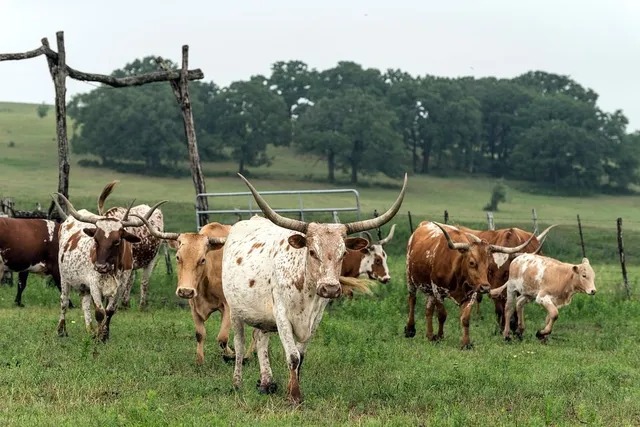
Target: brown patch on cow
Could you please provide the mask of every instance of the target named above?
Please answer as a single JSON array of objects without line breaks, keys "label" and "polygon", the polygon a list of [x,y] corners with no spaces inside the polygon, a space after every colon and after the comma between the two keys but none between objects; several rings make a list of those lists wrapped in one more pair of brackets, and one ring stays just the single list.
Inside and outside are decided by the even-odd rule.
[{"label": "brown patch on cow", "polygon": [[253,287],[255,284],[255,280],[253,279],[252,278],[249,282],[249,287]]},{"label": "brown patch on cow", "polygon": [[302,275],[300,276],[299,276],[295,279],[294,284],[297,290],[301,292],[303,290],[304,280],[304,276]]},{"label": "brown patch on cow", "polygon": [[66,230],[69,230],[74,227],[74,224],[70,222],[65,226]]},{"label": "brown patch on cow", "polygon": [[281,246],[285,243],[285,239],[282,239],[279,243],[280,247]]},{"label": "brown patch on cow", "polygon": [[236,262],[239,266],[241,264],[243,259],[242,257],[238,257],[236,260]]},{"label": "brown patch on cow", "polygon": [[82,231],[77,231],[77,232],[70,236],[70,237],[67,241],[64,248],[64,252],[74,251],[72,250],[76,249],[81,237]]},{"label": "brown patch on cow", "polygon": [[196,332],[195,335],[196,340],[198,343],[202,342],[203,338],[202,334],[198,332]]},{"label": "brown patch on cow", "polygon": [[255,249],[257,249],[265,245],[263,244],[265,243],[256,242],[258,243],[254,243],[251,248],[250,248],[248,253],[250,253]]}]

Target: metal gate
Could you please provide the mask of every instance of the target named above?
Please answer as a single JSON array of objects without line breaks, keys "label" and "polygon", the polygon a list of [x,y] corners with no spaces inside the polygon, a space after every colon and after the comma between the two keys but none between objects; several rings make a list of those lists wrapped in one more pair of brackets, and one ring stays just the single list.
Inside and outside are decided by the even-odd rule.
[{"label": "metal gate", "polygon": [[[277,213],[284,214],[297,213],[300,220],[305,221],[305,214],[330,213],[334,222],[339,222],[338,214],[342,212],[354,212],[356,216],[356,220],[360,220],[360,200],[358,191],[354,189],[327,189],[325,190],[285,190],[261,191],[259,195],[266,196],[272,195],[281,196],[295,196],[297,199],[297,206],[289,206],[282,208],[273,208]],[[261,213],[260,207],[256,204],[251,192],[247,191],[245,192],[209,193],[201,193],[196,195],[196,200],[202,197],[206,198],[239,197],[243,197],[247,199],[244,205],[247,208],[215,209],[201,211],[196,207],[195,217],[197,230],[200,229],[199,219],[201,214],[213,214],[218,216],[215,220],[219,222],[225,222],[220,216],[235,216],[236,220],[242,219],[243,215],[250,215]],[[313,207],[305,206],[303,199],[305,195],[322,195],[324,194],[353,194],[354,201],[346,206],[332,207]],[[215,207],[215,201],[211,204]]]}]

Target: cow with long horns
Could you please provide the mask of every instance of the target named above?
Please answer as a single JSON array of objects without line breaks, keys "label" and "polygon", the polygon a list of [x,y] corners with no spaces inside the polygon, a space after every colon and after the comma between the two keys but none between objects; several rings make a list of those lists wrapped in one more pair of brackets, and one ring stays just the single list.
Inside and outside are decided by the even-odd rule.
[{"label": "cow with long horns", "polygon": [[272,393],[277,388],[273,379],[268,353],[268,342],[270,333],[277,332],[280,338],[289,370],[287,394],[290,401],[295,404],[301,403],[302,397],[299,384],[301,367],[307,347],[322,318],[323,313],[330,299],[339,297],[342,291],[340,275],[342,262],[348,250],[360,250],[369,243],[364,239],[347,235],[379,227],[391,220],[400,208],[406,189],[407,181],[406,174],[401,192],[389,210],[377,218],[344,224],[306,222],[283,217],[275,212],[249,182],[240,174],[266,218],[256,217],[234,224],[225,243],[222,265],[222,278],[224,294],[230,307],[236,357],[233,384],[237,389],[242,384],[242,364],[244,352],[244,324],[253,325],[260,368],[260,379],[257,385],[261,393]]},{"label": "cow with long horns", "polygon": [[[147,303],[148,288],[150,276],[156,263],[158,250],[163,240],[156,237],[149,231],[147,227],[128,227],[126,231],[138,237],[140,241],[132,247],[133,266],[132,267],[133,271],[142,270],[140,281],[140,289],[139,306],[141,309],[146,307]],[[98,215],[102,215],[106,217],[120,219],[125,215],[127,209],[123,207],[112,207],[105,211],[104,208],[105,199],[110,195],[118,181],[116,180],[106,185],[98,200]],[[157,230],[162,231],[164,227],[163,214],[160,209],[156,209],[151,215],[148,222]],[[131,274],[124,289],[120,304],[123,307],[129,307],[130,294],[134,280],[135,275]],[[147,214],[150,206],[142,204],[131,207],[129,213],[130,215],[143,216]]]},{"label": "cow with long horns", "polygon": [[[85,323],[87,330],[95,333],[96,337],[104,341],[108,340],[110,321],[116,310],[118,301],[131,274],[133,266],[132,245],[139,242],[140,238],[127,231],[127,227],[142,226],[141,220],[132,220],[128,218],[131,204],[121,219],[97,215],[83,209],[78,212],[61,193],[56,195],[65,202],[70,215],[66,215],[53,195],[53,199],[64,220],[60,227],[58,260],[61,283],[61,311],[57,329],[59,336],[66,336],[66,313],[70,288],[74,288],[80,292]],[[95,318],[98,324],[94,331],[90,309],[92,301],[95,308]],[[164,202],[160,202],[146,212],[145,219],[149,218],[157,207]],[[105,298],[107,302],[106,308],[103,304]]]},{"label": "cow with long horns", "polygon": [[[415,319],[414,315],[417,289],[422,290],[427,295],[426,308],[427,338],[432,341],[443,339],[443,329],[447,314],[443,299],[449,295],[461,308],[460,320],[463,332],[461,342],[461,348],[470,348],[469,326],[471,311],[479,292],[487,293],[491,288],[487,275],[490,258],[504,257],[519,252],[529,244],[533,236],[522,244],[515,247],[508,247],[491,244],[470,233],[464,233],[455,227],[427,221],[423,221],[410,237],[407,247],[406,272],[407,277],[409,316],[405,331],[406,338],[415,336]],[[437,334],[434,336],[432,321],[434,309],[437,309],[439,326]]]}]

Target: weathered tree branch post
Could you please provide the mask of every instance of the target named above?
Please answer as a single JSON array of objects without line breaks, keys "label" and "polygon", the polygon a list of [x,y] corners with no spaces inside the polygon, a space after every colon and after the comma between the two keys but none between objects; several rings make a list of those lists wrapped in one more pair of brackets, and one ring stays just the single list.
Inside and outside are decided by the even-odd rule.
[{"label": "weathered tree branch post", "polygon": [[449,219],[449,215],[448,210],[445,210],[444,213],[444,223],[447,224],[448,224]]},{"label": "weathered tree branch post", "polygon": [[488,230],[495,230],[495,228],[493,214],[492,212],[488,211],[486,215],[487,215]]},{"label": "weathered tree branch post", "polygon": [[580,217],[578,213],[577,215],[577,219],[579,231],[580,243],[581,243],[582,255],[584,257],[586,257],[586,255],[584,243],[583,234]]},{"label": "weathered tree branch post", "polygon": [[[381,227],[378,227],[377,230],[378,241],[382,240],[382,234]],[[373,214],[374,218],[378,217],[379,213],[378,215],[377,209],[374,209],[374,210]]]},{"label": "weathered tree branch post", "polygon": [[[70,172],[69,157],[69,151],[66,118],[66,78],[68,74],[66,66],[66,52],[64,42],[64,33],[60,31],[56,33],[58,53],[57,51],[57,59],[47,55],[47,61],[55,89],[55,99],[56,127],[58,151],[58,193],[62,194],[69,200],[69,176]],[[55,208],[54,202],[52,201],[49,208],[49,216],[50,218]],[[49,45],[47,38],[42,38],[42,45],[48,49]],[[62,208],[66,211],[67,207],[64,203]]]},{"label": "weathered tree branch post", "polygon": [[622,233],[622,218],[617,218],[617,236],[619,255],[621,266],[623,278],[623,282],[626,294],[627,299],[630,299],[630,290],[628,282],[625,259],[623,244]]},{"label": "weathered tree branch post", "polygon": [[[206,192],[206,187],[198,150],[197,141],[188,87],[188,45],[182,46],[182,67],[179,80],[171,80],[170,84],[181,108],[187,142],[192,178],[197,196],[198,195]],[[208,198],[196,196],[196,206],[199,211],[208,211]],[[200,214],[198,219],[200,227],[208,223],[208,214]],[[164,63],[160,62],[161,67],[167,67]]]},{"label": "weathered tree branch post", "polygon": [[411,234],[413,234],[414,230],[412,218],[411,212],[409,210],[408,213],[408,218],[410,230]]},{"label": "weathered tree branch post", "polygon": [[537,235],[538,231],[538,221],[537,214],[535,208],[533,208],[532,211],[533,230],[533,234],[536,235]]}]

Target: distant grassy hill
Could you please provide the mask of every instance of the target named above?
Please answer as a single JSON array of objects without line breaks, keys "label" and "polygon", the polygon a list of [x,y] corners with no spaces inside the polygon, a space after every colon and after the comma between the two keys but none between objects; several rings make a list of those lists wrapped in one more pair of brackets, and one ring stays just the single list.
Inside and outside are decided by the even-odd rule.
[{"label": "distant grassy hill", "polygon": [[[514,189],[515,182],[509,184],[508,199],[494,215],[496,227],[518,226],[531,230],[531,209],[535,208],[542,228],[551,223],[561,224],[548,239],[548,253],[561,255],[570,259],[579,258],[580,254],[576,215],[580,215],[583,224],[588,256],[612,262],[617,261],[615,223],[617,217],[623,217],[628,259],[631,263],[640,253],[640,196],[601,196],[582,198],[554,197],[524,193]],[[49,206],[50,194],[57,189],[57,151],[53,107],[44,119],[37,116],[38,104],[0,103],[0,196],[13,196],[18,209],[32,209],[38,201],[45,207]],[[164,209],[167,230],[192,230],[195,226],[193,183],[190,178],[161,178],[119,173],[100,168],[80,167],[77,162],[83,157],[71,154],[70,195],[76,206],[95,210],[95,200],[105,183],[117,179],[121,181],[110,202],[114,204],[124,204],[134,198],[140,203],[152,203],[161,199],[171,200]],[[448,210],[451,223],[459,223],[480,228],[486,227],[486,214],[481,208],[488,202],[495,180],[487,177],[443,178],[428,176],[410,176],[408,192],[399,215],[394,220],[400,225],[391,251],[402,254],[409,233],[408,212],[412,214],[414,227],[423,219],[443,221],[443,211]],[[252,168],[253,182],[259,190],[323,189],[334,188],[326,183],[315,181],[324,179],[326,172],[324,162],[295,155],[284,147],[269,151],[274,158],[272,167]],[[363,216],[370,216],[374,210],[383,211],[393,202],[401,183],[380,176],[358,187]],[[232,162],[203,164],[207,187],[210,192],[246,191],[246,187],[235,175],[236,165]],[[304,199],[305,207],[343,206],[353,203],[351,196],[320,196]],[[220,207],[246,208],[249,199],[216,199]],[[295,207],[299,203],[297,197],[269,198],[276,207]],[[211,218],[229,222],[230,218]],[[351,219],[345,215],[343,222]]]}]

